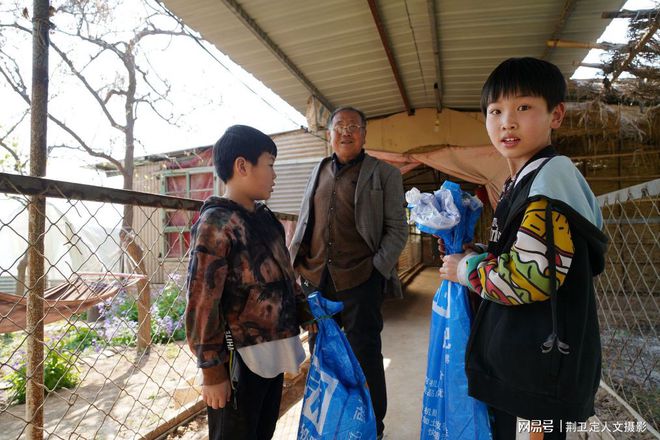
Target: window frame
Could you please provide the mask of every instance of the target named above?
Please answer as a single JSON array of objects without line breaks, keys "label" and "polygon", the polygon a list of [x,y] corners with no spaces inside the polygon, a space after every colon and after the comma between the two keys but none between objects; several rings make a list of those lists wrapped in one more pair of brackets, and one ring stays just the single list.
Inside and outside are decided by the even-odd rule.
[{"label": "window frame", "polygon": [[[183,249],[185,242],[183,234],[191,231],[192,216],[192,211],[182,211],[188,215],[188,226],[167,226],[167,214],[170,212],[176,212],[182,210],[173,210],[161,209],[161,220],[162,232],[160,261],[179,261],[187,258],[189,249]],[[198,174],[206,174],[210,173],[213,177],[213,195],[220,195],[220,190],[221,180],[217,177],[212,166],[205,166],[183,169],[165,170],[160,172],[161,180],[160,190],[162,195],[173,195],[167,192],[167,178],[185,175],[186,181],[184,198],[190,198],[191,188],[191,175]],[[179,246],[182,247],[180,256],[169,256],[168,250],[169,242],[167,238],[167,234],[172,234],[177,232],[179,236]]]}]

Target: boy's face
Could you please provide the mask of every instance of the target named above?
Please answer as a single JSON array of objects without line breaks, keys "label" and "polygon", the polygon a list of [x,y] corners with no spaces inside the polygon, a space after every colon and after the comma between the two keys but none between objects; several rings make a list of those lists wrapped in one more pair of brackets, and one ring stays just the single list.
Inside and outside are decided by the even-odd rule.
[{"label": "boy's face", "polygon": [[245,162],[246,172],[244,183],[245,192],[249,194],[251,199],[256,200],[267,200],[272,193],[275,182],[276,175],[274,168],[275,156],[269,153],[265,152],[259,156],[258,163],[254,165],[248,161]]},{"label": "boy's face", "polygon": [[527,96],[509,96],[502,97],[488,105],[486,113],[486,125],[490,140],[503,157],[508,161],[512,175],[516,174],[528,160],[551,142],[551,130],[560,127],[565,111],[564,103],[561,103],[549,112],[547,108],[547,102],[543,97]]}]

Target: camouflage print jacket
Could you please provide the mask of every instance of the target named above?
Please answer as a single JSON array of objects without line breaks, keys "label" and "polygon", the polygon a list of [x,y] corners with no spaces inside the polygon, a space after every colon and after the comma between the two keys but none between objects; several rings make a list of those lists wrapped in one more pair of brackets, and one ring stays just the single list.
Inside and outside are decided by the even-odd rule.
[{"label": "camouflage print jacket", "polygon": [[299,325],[312,318],[306,299],[295,279],[285,241],[284,229],[272,212],[263,204],[257,204],[255,211],[251,212],[234,202],[225,198],[211,197],[204,203],[198,220],[192,228],[191,251],[187,282],[186,334],[189,346],[198,359],[198,366],[202,369],[206,385],[220,383],[228,377],[224,363],[228,361],[229,352],[225,339],[225,329],[229,328],[236,348],[287,338],[299,334]]}]

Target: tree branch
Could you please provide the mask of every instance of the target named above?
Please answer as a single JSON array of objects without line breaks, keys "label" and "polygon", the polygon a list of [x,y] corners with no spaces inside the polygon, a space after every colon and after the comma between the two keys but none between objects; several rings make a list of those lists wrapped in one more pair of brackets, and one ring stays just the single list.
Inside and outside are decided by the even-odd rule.
[{"label": "tree branch", "polygon": [[0,140],[0,146],[8,152],[9,152],[15,161],[14,168],[15,171],[21,174],[24,174],[23,170],[23,166],[24,168],[26,162],[21,163],[21,160],[17,153],[9,146],[3,141],[5,140]]},{"label": "tree branch", "polygon": [[106,105],[111,98],[111,97],[117,95],[117,96],[122,95],[126,96],[127,92],[123,90],[112,89],[108,91],[103,101]]},{"label": "tree branch", "polygon": [[116,167],[118,171],[125,175],[126,171],[124,167],[121,162],[109,155],[105,153],[99,152],[93,149],[86,144],[86,142],[64,123],[49,113],[48,116],[53,122],[75,139],[82,148],[91,156],[104,159],[111,163]]},{"label": "tree branch", "polygon": [[174,114],[170,114],[170,116],[166,116],[161,113],[155,106],[155,102],[159,101],[160,99],[156,100],[152,99],[147,99],[143,98],[138,98],[134,101],[137,103],[144,103],[148,105],[157,116],[165,122],[172,125],[177,126],[178,124],[174,120]]},{"label": "tree branch", "polygon": [[14,169],[21,174],[23,174],[23,168],[26,162],[21,163],[21,158],[14,149],[7,145],[5,141],[24,120],[29,113],[30,115],[30,110],[28,107],[23,113],[19,119],[0,139],[0,147],[4,148],[14,159],[15,161]]},{"label": "tree branch", "polygon": [[83,84],[97,102],[113,128],[125,132],[126,127],[117,123],[109,111],[106,105],[99,95],[99,94],[91,85],[81,72],[77,70],[73,63],[65,53],[51,40],[51,46],[60,56],[72,72]]},{"label": "tree branch", "polygon": [[15,79],[9,72],[9,68],[6,67],[7,71],[0,65],[0,71],[12,88],[13,88],[25,101],[26,97],[29,102],[29,98],[26,86],[17,63],[14,58],[5,53],[1,48],[0,53],[4,56],[4,60],[10,60],[13,65],[13,72],[16,77]]},{"label": "tree branch", "polygon": [[[90,92],[101,108],[103,112],[113,128],[125,132],[126,128],[115,121],[114,117],[110,113],[102,99],[100,97],[98,93],[91,85],[81,72],[77,69],[67,54],[58,47],[52,39],[51,40],[50,45],[60,57],[68,66],[72,73],[82,82],[86,89]],[[98,44],[101,46],[119,54],[120,58],[123,58],[123,54],[116,48],[106,42],[102,42],[104,45]],[[14,27],[27,33],[32,33],[31,30],[22,26],[17,23],[7,26]],[[90,40],[87,38],[80,37],[86,40]]]},{"label": "tree branch", "polygon": [[[117,167],[118,170],[123,174],[125,174],[125,170],[122,164],[118,160],[107,154],[93,150],[79,135],[64,123],[50,113],[48,113],[48,118],[61,128],[63,130],[76,140],[81,147],[91,156],[105,159]],[[31,103],[30,98],[25,91],[25,85],[18,85],[9,77],[4,68],[0,64],[0,72],[7,80],[9,84],[22,98],[29,107]]]}]

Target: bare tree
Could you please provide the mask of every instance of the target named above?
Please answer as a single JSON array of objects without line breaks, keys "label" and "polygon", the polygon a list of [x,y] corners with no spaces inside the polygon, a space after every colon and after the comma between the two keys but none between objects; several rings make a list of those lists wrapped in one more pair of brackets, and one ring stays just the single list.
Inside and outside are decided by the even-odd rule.
[{"label": "bare tree", "polygon": [[[141,23],[134,29],[117,31],[116,20],[124,20],[121,0],[113,2],[101,2],[86,0],[68,0],[57,9],[51,8],[51,37],[50,46],[57,55],[68,73],[77,79],[82,89],[87,92],[112,128],[117,131],[124,147],[123,158],[117,158],[110,150],[98,148],[84,138],[75,124],[50,111],[47,118],[71,137],[73,144],[49,145],[49,152],[57,148],[72,148],[84,151],[92,157],[103,159],[115,166],[123,178],[123,189],[133,189],[133,180],[135,147],[137,142],[135,131],[140,108],[144,107],[169,124],[176,124],[177,119],[168,100],[171,88],[167,80],[151,67],[147,51],[141,51],[141,45],[149,38],[192,37],[182,25],[155,5],[145,3],[145,13]],[[14,56],[0,46],[0,76],[20,96],[27,106],[32,105],[19,63]],[[26,21],[30,17],[24,16],[27,12],[16,5],[13,23],[0,23],[0,30],[14,30],[27,34],[32,32]],[[11,153],[18,165],[21,159],[5,141],[22,119],[0,139],[0,146]],[[124,210],[123,227],[126,231],[132,229],[133,209],[127,204]],[[110,73],[99,79],[98,70],[107,71],[111,63]]]},{"label": "bare tree", "polygon": [[[123,177],[123,189],[132,189],[136,140],[135,130],[140,109],[146,108],[167,123],[176,124],[176,118],[168,99],[171,88],[167,80],[151,67],[147,50],[140,50],[146,40],[158,38],[166,42],[175,37],[192,37],[179,22],[156,5],[131,1],[124,5],[121,0],[106,2],[87,0],[67,0],[58,8],[50,7],[50,48],[57,54],[62,70],[75,79],[95,104],[123,144],[123,159],[113,156],[112,150],[98,148],[85,138],[84,131],[65,115],[57,114],[50,108],[48,119],[66,133],[74,141],[73,145],[49,145],[48,151],[58,148],[72,148],[80,150],[95,158],[101,158],[114,165]],[[0,76],[30,108],[33,104],[18,60],[0,44]],[[121,241],[132,261],[136,272],[146,275],[142,258],[143,253],[133,234],[133,207],[125,204],[122,223]],[[149,283],[140,284],[138,295],[138,349],[147,349],[149,344],[150,317],[149,312],[150,292]],[[12,31],[28,37],[33,32],[28,23],[30,13],[16,4],[13,23],[0,23],[0,31]],[[143,16],[127,29],[119,29],[119,23],[135,21],[136,5],[143,5]],[[0,141],[0,146],[11,151],[5,140],[16,127],[12,127]],[[14,159],[19,163],[21,159],[16,155]]]}]

